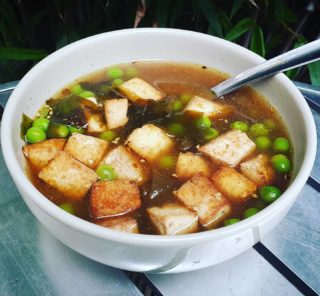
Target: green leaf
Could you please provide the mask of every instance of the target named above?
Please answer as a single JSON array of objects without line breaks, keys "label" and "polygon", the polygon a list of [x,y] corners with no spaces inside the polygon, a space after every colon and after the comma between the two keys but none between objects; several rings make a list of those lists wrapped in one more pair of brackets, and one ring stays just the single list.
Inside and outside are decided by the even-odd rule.
[{"label": "green leaf", "polygon": [[215,35],[219,37],[222,37],[222,32],[221,25],[220,25],[216,11],[216,9],[211,0],[202,0],[198,2],[198,4],[202,12],[205,16],[207,19],[209,23],[209,27],[208,32],[210,34]]},{"label": "green leaf", "polygon": [[219,21],[223,30],[224,34],[224,35],[231,30],[232,26],[232,24],[228,16],[224,11],[219,9],[218,11],[218,15]]},{"label": "green leaf", "polygon": [[261,27],[257,26],[253,31],[250,42],[250,44],[249,48],[254,52],[262,56],[263,57],[265,57],[266,52],[265,47],[264,36]]},{"label": "green leaf", "polygon": [[255,24],[255,23],[252,19],[248,18],[245,18],[238,22],[228,33],[225,37],[226,40],[232,41],[236,39],[241,36],[252,28]]},{"label": "green leaf", "polygon": [[63,25],[59,30],[59,31],[56,42],[56,49],[62,48],[63,47],[67,45],[80,39],[79,33],[75,28],[74,30],[71,26],[65,25]]},{"label": "green leaf", "polygon": [[284,11],[284,20],[289,23],[293,23],[297,22],[298,18],[294,11],[289,8],[290,7],[285,6]]},{"label": "green leaf", "polygon": [[282,44],[283,36],[283,34],[279,33],[272,33],[266,45],[266,51],[269,52],[280,44]]},{"label": "green leaf", "polygon": [[42,10],[38,11],[40,12],[34,13],[30,16],[28,27],[28,31],[31,31],[36,29],[36,27],[40,25],[45,19],[46,18],[48,18],[49,10],[50,9],[46,9]]},{"label": "green leaf", "polygon": [[173,5],[171,16],[170,25],[171,28],[175,23],[177,19],[182,13],[188,1],[189,0],[176,0]]},{"label": "green leaf", "polygon": [[279,21],[284,21],[285,15],[285,11],[286,3],[283,1],[273,1],[274,7],[274,14]]},{"label": "green leaf", "polygon": [[[301,70],[300,66],[299,68],[290,69],[287,71],[285,73],[288,78],[294,80],[292,79],[296,79]],[[301,46],[305,44],[306,43],[302,38],[298,38],[300,39],[296,42],[294,44],[293,48],[296,48]]]},{"label": "green leaf", "polygon": [[29,60],[39,60],[47,56],[47,53],[43,50],[38,50],[26,48],[3,47],[0,47],[0,60],[24,60],[22,61]]},{"label": "green leaf", "polygon": [[16,9],[14,4],[13,1],[0,1],[0,20],[1,18],[5,26],[5,39],[7,36],[7,40],[5,40],[5,43],[9,45],[15,45],[19,44],[19,45],[24,43],[26,37],[22,28],[19,21],[18,22],[17,16]]},{"label": "green leaf", "polygon": [[233,17],[238,11],[241,7],[245,1],[246,0],[234,0],[233,3],[231,10],[230,18],[234,18]]},{"label": "green leaf", "polygon": [[309,74],[312,85],[319,86],[320,86],[320,61],[316,61],[308,65]]},{"label": "green leaf", "polygon": [[295,69],[290,69],[285,72],[285,74],[288,78],[292,80],[296,79],[296,78],[298,75],[300,71],[300,68],[293,68]]},{"label": "green leaf", "polygon": [[171,8],[171,0],[160,0],[162,1],[157,1],[156,14],[156,19],[159,27],[166,27],[169,19]]}]

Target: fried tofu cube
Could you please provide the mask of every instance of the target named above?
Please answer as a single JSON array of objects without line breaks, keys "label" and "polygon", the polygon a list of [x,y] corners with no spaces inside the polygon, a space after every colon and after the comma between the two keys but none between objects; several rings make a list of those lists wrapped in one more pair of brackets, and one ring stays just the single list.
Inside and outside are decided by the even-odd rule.
[{"label": "fried tofu cube", "polygon": [[98,220],[96,223],[97,224],[104,227],[119,231],[130,233],[139,233],[138,225],[137,221],[134,217],[128,216],[122,216],[118,217]]},{"label": "fried tofu cube", "polygon": [[176,203],[174,204],[167,204],[160,207],[152,207],[147,209],[147,213],[150,219],[154,226],[160,234],[165,235],[174,235],[192,233],[198,231],[198,217],[195,213],[180,205]]},{"label": "fried tofu cube", "polygon": [[226,133],[225,133],[214,139],[202,146],[197,149],[212,159],[216,163],[227,165],[233,167],[238,165],[243,159],[251,154],[255,150],[256,146],[254,142],[248,137],[246,133],[239,130],[232,130]]},{"label": "fried tofu cube", "polygon": [[97,174],[92,170],[87,167],[83,164],[76,160],[65,152],[61,151],[49,162],[50,163],[46,166],[39,172],[38,177],[46,183],[59,191],[67,197],[75,201],[83,199],[88,191],[92,185],[98,178]]},{"label": "fried tofu cube", "polygon": [[108,142],[104,140],[95,137],[84,135],[77,133],[73,133],[71,137],[69,138],[67,143],[64,149],[64,151],[87,166],[91,168],[95,168],[101,159],[105,152],[108,146]]},{"label": "fried tofu cube", "polygon": [[51,139],[43,141],[38,143],[32,144],[27,145],[23,147],[23,152],[26,157],[35,169],[39,171],[41,169],[47,165],[49,161],[55,157],[59,151],[63,150],[64,147],[66,143],[66,139],[61,139],[55,138],[57,139]]},{"label": "fried tofu cube", "polygon": [[213,184],[209,178],[202,173],[198,173],[186,182],[177,190],[173,192],[176,199],[189,209],[196,212],[199,218],[199,222],[206,228],[212,228],[216,226],[220,223],[229,215],[231,211],[231,207],[229,202],[217,189]]},{"label": "fried tofu cube", "polygon": [[87,124],[87,131],[90,133],[100,133],[108,129],[104,121],[103,116],[99,113],[94,113],[87,110],[84,110],[84,113]]},{"label": "fried tofu cube", "polygon": [[94,183],[91,190],[90,199],[90,208],[93,219],[98,219],[112,217],[121,215],[128,214],[140,208],[141,204],[139,189],[137,185],[133,182],[126,180],[107,180]]},{"label": "fried tofu cube", "polygon": [[150,171],[146,164],[140,161],[141,159],[133,152],[121,145],[114,149],[109,152],[102,160],[99,164],[107,164],[111,166],[114,170],[116,174],[118,179],[121,179],[133,181],[140,185],[148,179],[150,175]]},{"label": "fried tofu cube", "polygon": [[259,154],[259,155],[255,157],[240,164],[240,168],[242,173],[248,178],[253,181],[256,185],[261,186],[266,185],[271,183],[275,175],[275,173],[270,162],[269,157],[265,154]]},{"label": "fried tofu cube", "polygon": [[185,152],[187,153],[180,153],[176,164],[176,173],[179,179],[188,179],[192,177],[197,173],[202,172],[204,175],[209,176],[211,171],[208,163],[204,158],[200,156],[190,152]]},{"label": "fried tofu cube", "polygon": [[109,100],[106,100],[104,104],[104,111],[108,129],[113,129],[121,127],[125,125],[128,121],[127,113],[128,109],[128,99],[113,99]]},{"label": "fried tofu cube", "polygon": [[133,78],[127,81],[118,86],[119,90],[132,101],[134,102],[138,100],[149,100],[158,101],[164,98],[165,94],[161,91],[157,89],[147,82],[139,78]]},{"label": "fried tofu cube", "polygon": [[149,161],[152,162],[156,160],[161,156],[171,151],[174,147],[174,143],[173,139],[168,136],[162,129],[152,124],[147,124],[132,131],[127,140],[128,146],[138,154]]},{"label": "fried tofu cube", "polygon": [[97,99],[94,97],[87,97],[82,99],[87,100],[91,102],[96,105],[98,105]]},{"label": "fried tofu cube", "polygon": [[227,167],[222,167],[214,174],[212,178],[216,187],[228,198],[233,201],[239,202],[247,200],[249,198],[256,192],[257,188],[256,184],[249,179],[244,176],[233,168]]},{"label": "fried tofu cube", "polygon": [[184,112],[187,113],[197,115],[201,114],[202,115],[207,116],[213,119],[220,118],[224,118],[228,116],[233,112],[233,108],[230,106],[211,100],[206,99],[198,96],[193,96],[186,107],[185,106]]}]

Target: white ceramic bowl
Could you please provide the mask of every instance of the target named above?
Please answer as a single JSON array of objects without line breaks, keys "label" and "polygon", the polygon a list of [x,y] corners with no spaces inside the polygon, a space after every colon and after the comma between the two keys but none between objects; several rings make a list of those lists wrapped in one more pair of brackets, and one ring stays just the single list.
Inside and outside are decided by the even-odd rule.
[{"label": "white ceramic bowl", "polygon": [[132,271],[147,272],[180,272],[199,269],[218,263],[239,254],[252,246],[280,222],[294,202],[309,176],[314,161],[316,150],[316,133],[314,121],[309,108],[301,94],[289,80],[282,74],[255,85],[256,89],[268,98],[272,105],[280,112],[288,127],[294,147],[294,170],[291,185],[279,199],[265,209],[254,216],[234,225],[200,233],[177,236],[158,236],[121,233],[98,226],[66,213],[47,199],[33,186],[24,173],[24,161],[21,149],[23,144],[19,136],[19,127],[22,113],[33,115],[43,103],[47,99],[68,83],[81,76],[112,64],[141,60],[166,60],[196,63],[219,69],[224,72],[234,75],[255,64],[262,62],[262,58],[246,49],[227,41],[202,34],[187,31],[167,29],[153,29],[149,28],[117,31],[90,37],[67,46],[50,55],[34,67],[21,81],[10,97],[2,119],[1,142],[5,161],[18,189],[29,208],[38,219],[56,238],[78,252],[88,257],[111,266]]}]

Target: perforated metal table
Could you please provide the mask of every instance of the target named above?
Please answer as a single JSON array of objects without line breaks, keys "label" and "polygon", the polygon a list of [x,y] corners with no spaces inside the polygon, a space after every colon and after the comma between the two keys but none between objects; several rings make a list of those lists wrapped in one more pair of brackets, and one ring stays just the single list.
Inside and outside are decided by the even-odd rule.
[{"label": "perforated metal table", "polygon": [[[156,274],[139,274],[115,269],[93,261],[82,256],[57,241],[35,218],[30,212],[20,196],[7,170],[0,151],[0,295],[106,295],[240,295],[320,295],[320,147],[318,153],[313,171],[298,199],[283,221],[265,238],[251,249],[233,259],[203,270],[188,273],[164,275]],[[317,127],[320,126],[320,90],[309,85],[297,83],[312,108]],[[0,85],[0,117],[4,106],[16,82]],[[318,128],[318,142],[320,142],[320,129]]]}]

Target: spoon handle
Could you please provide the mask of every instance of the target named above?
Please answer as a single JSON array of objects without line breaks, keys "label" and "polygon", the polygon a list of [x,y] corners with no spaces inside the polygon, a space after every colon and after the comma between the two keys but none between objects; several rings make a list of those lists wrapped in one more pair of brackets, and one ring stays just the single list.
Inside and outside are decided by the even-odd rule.
[{"label": "spoon handle", "polygon": [[229,78],[211,89],[215,94],[218,97],[222,96],[242,86],[278,73],[293,68],[298,67],[303,65],[320,59],[320,39],[314,41],[300,47],[296,48],[278,56],[250,68],[240,73],[234,77]]}]

